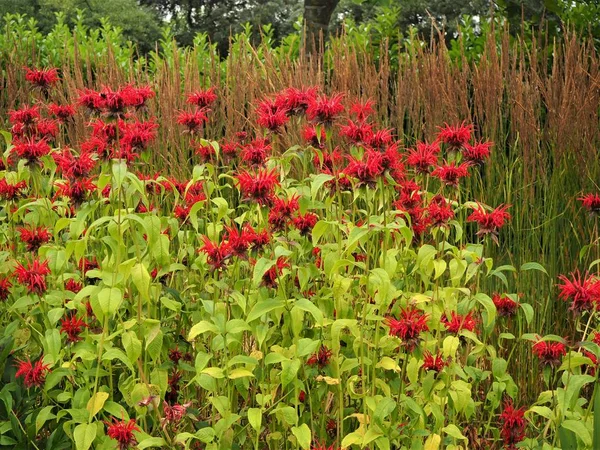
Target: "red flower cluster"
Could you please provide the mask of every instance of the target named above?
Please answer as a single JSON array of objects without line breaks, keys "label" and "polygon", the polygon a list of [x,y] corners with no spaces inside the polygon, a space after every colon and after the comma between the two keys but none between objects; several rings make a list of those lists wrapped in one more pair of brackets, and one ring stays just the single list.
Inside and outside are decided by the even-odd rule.
[{"label": "red flower cluster", "polygon": [[578,199],[582,202],[583,207],[587,209],[591,214],[600,214],[600,194],[592,194],[590,193],[583,196]]},{"label": "red flower cluster", "polygon": [[446,328],[450,332],[454,334],[458,334],[462,330],[467,330],[473,332],[476,327],[476,321],[471,311],[465,315],[461,315],[453,311],[449,320],[445,314],[441,318],[441,322]]},{"label": "red flower cluster", "polygon": [[468,171],[469,163],[463,163],[458,165],[454,162],[440,166],[439,166],[432,172],[432,176],[440,179],[446,186],[457,187],[461,178],[467,177],[469,175]]},{"label": "red flower cluster", "polygon": [[578,313],[585,311],[592,311],[594,308],[599,309],[600,305],[600,280],[594,276],[586,274],[582,277],[578,271],[571,274],[571,279],[562,274],[558,278],[563,282],[559,286],[559,298],[565,301],[571,301],[570,309]]},{"label": "red flower cluster", "polygon": [[448,145],[454,149],[459,149],[469,142],[471,135],[473,131],[473,126],[469,124],[467,126],[464,122],[459,125],[450,126],[446,123],[444,128],[440,128],[440,131],[438,135],[438,139]]},{"label": "red flower cluster", "polygon": [[51,366],[43,363],[43,356],[36,363],[32,363],[30,359],[22,360],[18,361],[17,371],[15,375],[16,378],[23,377],[24,381],[24,385],[28,388],[34,386],[39,387],[43,386],[46,376]]},{"label": "red flower cluster", "polygon": [[41,69],[37,69],[27,68],[25,76],[26,80],[30,83],[35,87],[40,89],[44,92],[47,93],[50,88],[59,80],[58,75],[58,69],[54,68]]},{"label": "red flower cluster", "polygon": [[332,351],[325,346],[326,345],[321,345],[321,346],[318,352],[310,356],[307,361],[307,364],[313,366],[318,365],[321,369],[328,365],[330,358],[332,355]]},{"label": "red flower cluster", "polygon": [[490,212],[486,212],[484,208],[479,204],[472,214],[467,218],[467,222],[476,222],[479,226],[478,236],[485,236],[490,235],[497,243],[497,236],[499,229],[503,227],[507,221],[511,218],[510,214],[505,211],[510,207],[502,205]]},{"label": "red flower cluster", "polygon": [[46,243],[50,240],[51,236],[48,228],[44,227],[20,227],[16,229],[19,233],[21,239],[26,245],[28,251],[33,252],[37,252],[40,246]]},{"label": "red flower cluster", "polygon": [[137,441],[133,433],[134,431],[141,432],[134,419],[131,419],[127,422],[124,420],[119,421],[113,418],[113,423],[106,423],[108,427],[107,430],[107,435],[112,439],[117,441],[119,450],[124,450],[135,447],[137,445]]},{"label": "red flower cluster", "polygon": [[77,342],[81,339],[80,335],[83,330],[87,325],[81,318],[75,317],[77,315],[73,314],[66,318],[61,319],[61,327],[60,332],[66,334],[68,342]]},{"label": "red flower cluster", "polygon": [[504,294],[494,293],[492,296],[492,300],[497,310],[498,315],[502,317],[510,317],[515,314],[519,307],[519,303],[514,300],[508,296]]},{"label": "red flower cluster", "polygon": [[240,172],[237,176],[239,190],[245,198],[255,201],[261,205],[269,205],[273,202],[274,188],[280,184],[277,178],[277,170],[273,169],[269,170],[265,169],[260,169],[253,173],[246,171]]},{"label": "red flower cluster", "polygon": [[562,357],[566,354],[566,347],[563,343],[538,340],[533,346],[533,352],[539,359],[541,365],[555,367],[560,366]]},{"label": "red flower cluster", "polygon": [[511,450],[516,450],[516,444],[524,440],[525,434],[526,423],[524,418],[525,408],[515,409],[511,401],[504,404],[504,409],[500,416],[500,420],[502,424],[501,435],[506,449]]},{"label": "red flower cluster", "polygon": [[392,317],[386,318],[385,323],[389,328],[389,335],[399,337],[402,341],[402,343],[410,352],[421,342],[420,333],[430,330],[427,324],[428,319],[428,315],[424,314],[421,310],[411,306],[405,309],[401,309],[399,320]]},{"label": "red flower cluster", "polygon": [[25,265],[18,263],[15,271],[19,284],[26,286],[29,293],[40,295],[45,293],[47,288],[46,283],[46,275],[50,274],[49,263],[47,260],[41,261],[38,259],[26,260]]},{"label": "red flower cluster", "polygon": [[278,279],[282,274],[283,268],[289,268],[290,266],[286,259],[283,257],[279,257],[274,265],[265,272],[262,278],[262,283],[263,285],[271,288],[276,289],[278,285]]},{"label": "red flower cluster", "polygon": [[190,93],[187,98],[187,103],[196,106],[200,108],[207,108],[213,104],[217,99],[217,95],[215,92],[214,88],[210,88],[205,90],[200,90]]},{"label": "red flower cluster", "polygon": [[434,371],[438,373],[442,371],[444,367],[448,365],[450,361],[444,359],[439,351],[434,356],[430,351],[425,351],[423,355],[424,359],[422,368],[426,371]]}]

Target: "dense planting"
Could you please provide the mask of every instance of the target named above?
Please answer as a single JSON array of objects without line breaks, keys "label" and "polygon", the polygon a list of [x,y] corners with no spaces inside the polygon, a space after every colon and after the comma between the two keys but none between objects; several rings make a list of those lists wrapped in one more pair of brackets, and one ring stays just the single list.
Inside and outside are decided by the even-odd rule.
[{"label": "dense planting", "polygon": [[[0,292],[3,330],[0,357],[4,383],[0,395],[0,445],[39,448],[270,448],[274,449],[403,448],[590,448],[600,443],[600,396],[595,395],[600,337],[596,332],[600,281],[584,268],[559,277],[557,302],[569,303],[569,335],[538,335],[534,308],[510,288],[509,274],[531,271],[544,280],[548,275],[539,263],[495,266],[488,252],[501,241],[513,205],[483,205],[463,184],[478,183],[494,149],[492,142],[474,140],[471,124],[442,125],[435,140],[405,147],[395,132],[376,123],[374,102],[306,87],[290,87],[250,106],[242,127],[220,143],[204,139],[212,112],[219,104],[218,88],[185,93],[187,108],[173,113],[195,163],[191,179],[179,179],[155,171],[148,146],[160,147],[161,124],[147,112],[158,93],[150,86],[123,85],[78,91],[76,105],[59,102],[65,95],[54,88],[60,74],[54,69],[27,69],[30,102],[10,112],[0,189],[3,206]],[[588,192],[579,199],[595,222],[600,203],[598,195]],[[521,388],[514,378],[527,378],[542,387],[538,396]],[[490,276],[505,281],[506,292],[485,292]],[[75,117],[86,119],[85,140],[74,140]],[[285,146],[289,133],[300,130],[305,141]],[[597,228],[587,241],[597,245]]]}]

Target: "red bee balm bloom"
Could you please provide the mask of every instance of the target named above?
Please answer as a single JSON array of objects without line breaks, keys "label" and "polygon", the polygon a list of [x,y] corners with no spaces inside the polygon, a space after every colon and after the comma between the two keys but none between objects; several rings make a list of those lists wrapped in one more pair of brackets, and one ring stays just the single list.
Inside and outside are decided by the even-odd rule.
[{"label": "red bee balm bloom", "polygon": [[317,222],[318,222],[319,218],[317,214],[308,212],[304,215],[299,215],[293,219],[294,226],[299,230],[301,235],[305,236],[309,235]]},{"label": "red bee balm bloom", "polygon": [[205,108],[210,106],[216,101],[217,97],[216,93],[212,87],[206,90],[201,90],[190,93],[187,98],[187,103],[190,104],[195,105],[201,108]]},{"label": "red bee balm bloom", "polygon": [[276,132],[290,120],[287,114],[287,109],[272,101],[263,101],[258,106],[257,111],[258,117],[257,121],[258,125],[271,131]]},{"label": "red bee balm bloom", "polygon": [[60,332],[67,334],[67,340],[70,342],[76,342],[81,340],[80,334],[85,327],[87,326],[85,322],[74,314],[67,318],[61,319],[61,328]]},{"label": "red bee balm bloom", "polygon": [[28,67],[25,77],[27,81],[31,83],[34,87],[39,88],[47,92],[48,89],[58,81],[58,71],[56,68],[40,69],[29,69]]},{"label": "red bee balm bloom", "polygon": [[389,334],[400,338],[409,351],[411,351],[420,343],[420,333],[430,330],[427,324],[428,316],[418,309],[414,307],[408,307],[410,308],[400,310],[400,320],[390,317],[386,318],[385,323],[390,329]]},{"label": "red bee balm bloom", "polygon": [[207,114],[208,110],[204,109],[198,109],[193,112],[189,112],[181,111],[178,116],[177,122],[187,128],[186,132],[192,133],[196,133],[207,120],[208,119]]},{"label": "red bee balm bloom", "polygon": [[65,289],[74,293],[78,293],[83,288],[83,284],[73,279],[70,279],[66,281],[65,285]]},{"label": "red bee balm bloom", "polygon": [[544,341],[540,340],[534,344],[532,350],[535,355],[539,358],[541,365],[545,366],[550,365],[548,366],[556,367],[561,364],[561,359],[566,353],[566,349],[565,345],[559,342]]},{"label": "red bee balm bloom", "polygon": [[34,259],[30,261],[26,261],[26,266],[18,262],[15,271],[19,284],[26,286],[29,293],[34,293],[39,295],[43,295],[47,289],[45,276],[51,273],[48,264],[50,263],[46,260],[42,261]]},{"label": "red bee balm bloom", "polygon": [[587,209],[591,214],[600,214],[600,195],[596,194],[591,194],[586,194],[578,199],[582,202],[583,207]]},{"label": "red bee balm bloom", "polygon": [[248,199],[253,200],[262,205],[266,205],[271,204],[274,190],[275,187],[279,185],[279,182],[276,175],[277,171],[276,169],[269,170],[261,169],[254,173],[251,173],[246,171],[242,172],[237,175],[238,185],[243,196]]},{"label": "red bee balm bloom", "polygon": [[211,241],[206,235],[202,237],[204,244],[198,251],[207,254],[207,262],[212,266],[214,270],[219,270],[224,268],[228,260],[233,254],[230,244],[227,242],[222,242],[218,244]]},{"label": "red bee balm bloom", "polygon": [[133,434],[134,431],[142,431],[137,426],[134,419],[130,419],[128,423],[123,420],[119,422],[114,418],[112,423],[107,423],[108,426],[107,431],[107,435],[118,442],[119,450],[124,450],[135,447],[137,445],[137,441]]},{"label": "red bee balm bloom", "polygon": [[16,378],[23,377],[24,379],[24,385],[29,388],[33,386],[40,387],[44,384],[46,375],[50,368],[50,366],[43,363],[43,356],[34,365],[30,359],[18,361],[17,371],[15,375]]},{"label": "red bee balm bloom", "polygon": [[321,345],[321,346],[318,352],[310,356],[307,361],[307,364],[312,366],[317,365],[322,369],[324,367],[329,363],[329,360],[332,355],[332,351],[328,349],[325,345]]},{"label": "red bee balm bloom", "polygon": [[441,323],[445,325],[446,329],[450,332],[456,334],[463,330],[474,331],[476,326],[476,322],[473,316],[472,311],[465,315],[461,315],[453,311],[449,320],[444,314],[441,319]]},{"label": "red bee balm bloom", "polygon": [[506,295],[502,295],[497,293],[493,293],[492,300],[497,310],[499,316],[504,317],[509,317],[514,315],[519,307],[519,303],[513,300]]},{"label": "red bee balm bloom", "polygon": [[469,144],[464,144],[464,146],[462,154],[465,161],[480,165],[490,156],[490,149],[493,144],[492,142],[484,142],[482,143],[477,143],[472,146]]},{"label": "red bee balm bloom", "polygon": [[338,93],[329,98],[323,95],[310,99],[309,105],[306,111],[307,116],[309,120],[327,125],[332,124],[336,116],[343,112],[344,108],[341,102],[343,94]]},{"label": "red bee balm bloom", "polygon": [[40,112],[38,106],[34,106],[28,107],[26,105],[17,110],[13,110],[9,111],[9,119],[10,123],[15,124],[21,124],[27,126],[32,125],[36,121],[40,119]]},{"label": "red bee balm bloom", "polygon": [[439,350],[434,357],[430,351],[425,351],[423,355],[424,359],[422,368],[426,371],[434,371],[438,373],[447,365],[448,365],[449,361],[445,361],[442,356]]},{"label": "red bee balm bloom", "polygon": [[570,309],[579,313],[592,310],[595,304],[597,310],[600,305],[600,280],[587,274],[582,277],[578,271],[571,274],[571,280],[564,275],[560,275],[559,278],[563,283],[559,285],[559,298],[565,301],[572,301]]},{"label": "red bee balm bloom", "polygon": [[469,175],[468,171],[469,163],[463,163],[457,166],[455,162],[444,165],[438,167],[432,172],[432,176],[439,178],[446,186],[450,186],[457,187],[461,178],[467,177]]},{"label": "red bee balm bloom", "polygon": [[10,294],[10,289],[12,286],[12,284],[8,278],[3,276],[0,276],[0,300],[4,301],[7,300],[7,299]]},{"label": "red bee balm bloom", "polygon": [[241,154],[242,160],[246,163],[252,166],[263,166],[272,150],[271,146],[268,140],[264,139],[256,139],[242,147]]},{"label": "red bee balm bloom", "polygon": [[26,243],[27,250],[31,252],[36,252],[40,246],[46,243],[50,240],[51,236],[48,229],[44,227],[39,227],[35,228],[33,227],[27,228],[21,227],[16,230],[19,232],[21,240]]},{"label": "red bee balm bloom", "polygon": [[276,103],[287,110],[287,115],[296,115],[303,114],[307,109],[311,101],[316,97],[318,88],[314,87],[300,89],[294,88],[288,88],[278,94],[275,100]]},{"label": "red bee balm bloom", "polygon": [[438,139],[443,142],[456,149],[460,148],[466,144],[471,138],[471,134],[473,130],[473,125],[467,125],[466,126],[464,122],[459,125],[451,126],[446,123],[444,128],[440,128],[440,131],[438,135]]},{"label": "red bee balm bloom", "polygon": [[49,112],[58,120],[62,122],[65,122],[74,116],[76,111],[74,106],[69,104],[65,105],[51,104],[48,107]]},{"label": "red bee balm bloom", "polygon": [[13,201],[25,195],[24,191],[28,188],[26,181],[22,181],[12,184],[11,184],[5,179],[0,179],[0,197],[4,199],[4,200]]},{"label": "red bee balm bloom", "polygon": [[467,218],[467,222],[477,222],[480,228],[477,235],[481,236],[490,235],[497,241],[497,236],[498,230],[504,226],[505,222],[511,218],[510,214],[505,211],[510,207],[502,205],[490,212],[486,212],[482,206],[478,204],[478,208]]},{"label": "red bee balm bloom", "polygon": [[502,425],[501,435],[506,449],[513,450],[517,448],[514,445],[524,440],[526,424],[524,417],[525,408],[515,409],[511,401],[504,404],[504,410],[500,416],[500,418]]},{"label": "red bee balm bloom", "polygon": [[12,152],[17,154],[20,159],[26,159],[28,164],[37,164],[40,158],[44,156],[49,154],[51,149],[47,143],[44,139],[37,141],[31,138],[30,138],[23,142],[15,142]]},{"label": "red bee balm bloom", "polygon": [[284,268],[289,268],[289,265],[284,257],[279,257],[274,265],[270,269],[266,271],[262,278],[262,283],[263,285],[271,288],[276,289],[278,285],[278,277],[281,275]]}]

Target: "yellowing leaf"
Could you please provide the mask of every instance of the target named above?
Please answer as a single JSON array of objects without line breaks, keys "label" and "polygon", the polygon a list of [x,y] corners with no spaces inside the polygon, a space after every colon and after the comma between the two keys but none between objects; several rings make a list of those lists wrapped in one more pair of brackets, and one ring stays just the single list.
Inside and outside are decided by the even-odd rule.
[{"label": "yellowing leaf", "polygon": [[229,373],[228,378],[232,379],[236,379],[246,377],[254,377],[254,375],[250,370],[241,368],[236,368],[238,369],[235,369]]},{"label": "yellowing leaf", "polygon": [[441,436],[437,434],[433,434],[429,436],[425,442],[424,446],[424,450],[438,450],[440,446],[441,442]]},{"label": "yellowing leaf", "polygon": [[399,373],[401,370],[400,366],[392,359],[389,357],[383,357],[376,366],[378,368],[382,368],[386,370],[392,370]]},{"label": "yellowing leaf", "polygon": [[325,381],[326,384],[331,385],[338,385],[340,382],[340,380],[336,378],[331,378],[333,377],[319,375],[319,376],[316,377],[316,381]]},{"label": "yellowing leaf", "polygon": [[103,408],[104,404],[109,397],[109,394],[105,392],[96,392],[90,399],[87,404],[86,408],[90,413],[92,417],[94,416]]}]

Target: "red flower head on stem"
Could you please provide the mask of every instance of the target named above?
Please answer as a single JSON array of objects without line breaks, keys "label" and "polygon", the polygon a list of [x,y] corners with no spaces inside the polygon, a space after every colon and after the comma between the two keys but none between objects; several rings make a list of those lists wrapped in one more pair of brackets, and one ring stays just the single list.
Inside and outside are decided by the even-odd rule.
[{"label": "red flower head on stem", "polygon": [[372,115],[375,111],[372,107],[376,104],[372,99],[368,99],[363,102],[358,101],[351,104],[349,110],[349,114],[354,117],[359,121],[364,121]]},{"label": "red flower head on stem", "polygon": [[463,163],[457,166],[455,162],[451,162],[453,163],[443,165],[438,167],[432,172],[432,176],[438,178],[447,186],[458,187],[460,179],[468,176],[469,174],[468,170],[469,166],[469,163]]},{"label": "red flower head on stem", "polygon": [[372,125],[368,123],[360,122],[355,122],[351,120],[348,120],[347,124],[340,126],[340,130],[339,132],[340,136],[345,137],[350,141],[357,144],[369,142],[373,134]]},{"label": "red flower head on stem", "polygon": [[449,320],[446,315],[442,316],[440,321],[446,328],[450,332],[454,334],[458,334],[462,330],[475,331],[476,325],[476,321],[473,316],[473,312],[470,312],[465,315],[459,314],[453,311]]},{"label": "red flower head on stem", "polygon": [[305,113],[312,101],[316,98],[318,89],[314,87],[300,89],[296,88],[288,88],[278,94],[275,99],[276,104],[286,110],[288,116],[295,115],[299,115]]},{"label": "red flower head on stem", "polygon": [[279,105],[274,101],[267,100],[260,103],[257,108],[258,119],[257,120],[258,125],[272,132],[278,132],[281,127],[289,121],[288,113],[287,109]]},{"label": "red flower head on stem", "polygon": [[107,435],[118,442],[118,446],[119,450],[125,450],[133,448],[137,445],[137,441],[133,433],[134,431],[141,432],[140,428],[136,424],[136,420],[131,419],[127,422],[124,420],[119,421],[113,417],[113,423],[106,423],[108,427],[107,430]]},{"label": "red flower head on stem", "polygon": [[524,416],[525,408],[515,409],[511,401],[504,404],[504,409],[500,416],[500,420],[502,424],[501,435],[506,449],[512,450],[516,449],[515,443],[516,444],[524,440],[526,424]]},{"label": "red flower head on stem", "polygon": [[519,307],[519,303],[514,300],[505,294],[494,293],[492,296],[492,300],[497,310],[498,315],[502,317],[510,317],[515,314]]},{"label": "red flower head on stem", "polygon": [[402,340],[402,344],[406,347],[409,352],[412,352],[421,340],[420,335],[422,332],[429,331],[429,328],[427,324],[428,319],[428,315],[423,313],[421,310],[410,305],[407,309],[401,309],[399,320],[391,317],[386,318],[385,323],[389,328],[389,335],[398,337]]},{"label": "red flower head on stem", "polygon": [[68,342],[77,342],[81,340],[80,334],[87,325],[81,318],[78,318],[74,313],[67,318],[63,318],[61,321],[61,327],[60,332],[66,334]]},{"label": "red flower head on stem", "polygon": [[430,225],[434,226],[439,227],[445,226],[454,216],[454,212],[452,209],[450,202],[440,195],[438,195],[433,197],[430,203],[427,208],[427,214]]},{"label": "red flower head on stem", "polygon": [[438,139],[443,142],[447,144],[454,149],[459,149],[469,142],[473,129],[473,125],[465,125],[465,121],[459,125],[450,126],[446,123],[444,128],[440,128],[440,131],[438,135]]},{"label": "red flower head on stem", "polygon": [[275,264],[268,270],[264,274],[262,278],[262,285],[275,289],[277,288],[278,284],[278,279],[282,274],[284,268],[289,268],[290,266],[285,257],[281,256],[277,260]]},{"label": "red flower head on stem", "polygon": [[596,215],[600,214],[600,194],[595,194],[590,193],[582,196],[578,199],[582,202],[583,207],[588,210],[591,214]]},{"label": "red flower head on stem", "polygon": [[434,371],[438,373],[442,371],[445,366],[449,364],[449,361],[444,360],[441,353],[438,351],[434,356],[430,351],[425,351],[423,354],[424,359],[422,368],[426,371]]},{"label": "red flower head on stem", "polygon": [[585,274],[583,276],[577,271],[572,273],[570,279],[564,275],[560,275],[559,278],[563,283],[558,285],[559,289],[559,298],[565,301],[571,301],[570,309],[577,313],[581,313],[584,311],[592,311],[594,308],[599,309],[600,305],[600,280],[592,275]]},{"label": "red flower head on stem", "polygon": [[507,210],[511,206],[507,205],[501,205],[488,213],[480,204],[467,219],[467,222],[477,222],[479,226],[478,236],[485,236],[490,235],[497,244],[497,238],[499,229],[502,228],[511,217]]},{"label": "red flower head on stem", "polygon": [[538,340],[533,346],[532,351],[538,358],[542,366],[558,367],[561,363],[561,359],[567,353],[566,347],[563,343],[557,342]]},{"label": "red flower head on stem", "polygon": [[273,205],[269,213],[268,221],[274,231],[283,230],[287,224],[292,218],[293,214],[299,210],[299,198],[296,194],[289,198],[274,198]]},{"label": "red flower head on stem", "polygon": [[272,148],[268,140],[259,138],[250,142],[242,147],[241,153],[241,157],[243,161],[247,164],[251,166],[264,166],[272,150]]},{"label": "red flower head on stem", "polygon": [[96,163],[92,152],[83,150],[81,152],[78,156],[73,155],[73,154],[69,148],[64,148],[61,152],[53,152],[52,156],[58,167],[59,172],[62,172],[64,176],[70,179],[86,178],[94,168]]},{"label": "red flower head on stem", "polygon": [[53,104],[48,105],[48,109],[51,115],[52,115],[59,121],[65,123],[75,115],[76,111],[74,106],[69,104],[63,105]]},{"label": "red flower head on stem", "polygon": [[204,245],[198,251],[207,254],[207,262],[212,266],[213,270],[220,270],[225,268],[227,262],[233,254],[230,244],[225,241],[217,244],[211,241],[207,236],[203,236],[202,238]]},{"label": "red flower head on stem", "polygon": [[29,252],[37,252],[40,246],[41,246],[49,241],[51,237],[51,235],[48,228],[44,227],[20,227],[16,230],[19,232],[20,238],[26,245]]},{"label": "red flower head on stem", "polygon": [[0,180],[0,197],[5,200],[14,201],[20,198],[25,196],[25,192],[28,187],[26,181],[22,181],[14,183],[10,183],[4,178]]},{"label": "red flower head on stem", "polygon": [[38,164],[40,158],[49,154],[51,150],[45,139],[38,140],[31,138],[26,139],[28,140],[15,142],[12,153],[17,155],[21,159],[26,159],[28,164]]},{"label": "red flower head on stem", "polygon": [[25,76],[26,80],[30,83],[36,88],[41,89],[45,94],[58,80],[58,69],[54,68],[39,69],[35,69],[27,68]]},{"label": "red flower head on stem", "polygon": [[176,122],[186,127],[186,132],[193,134],[197,133],[208,119],[207,112],[208,114],[209,110],[205,109],[197,109],[192,112],[180,111]]},{"label": "red flower head on stem", "polygon": [[327,126],[332,124],[337,116],[344,111],[344,107],[342,103],[343,94],[339,93],[329,97],[322,95],[310,99],[309,105],[306,111],[307,116],[311,121],[323,124]]},{"label": "red flower head on stem", "polygon": [[26,260],[25,264],[18,263],[15,272],[19,284],[26,286],[29,293],[41,295],[45,293],[47,288],[46,283],[46,276],[50,274],[49,263],[47,260],[41,261],[35,258],[31,260]]},{"label": "red flower head on stem", "polygon": [[307,361],[307,364],[313,366],[318,365],[321,369],[328,365],[330,358],[332,355],[332,351],[325,346],[326,345],[321,345],[319,351],[310,356]]},{"label": "red flower head on stem", "polygon": [[38,106],[30,106],[25,105],[17,110],[13,110],[9,111],[9,120],[11,124],[15,125],[20,124],[26,127],[30,126],[40,119],[40,112]]},{"label": "red flower head on stem", "polygon": [[237,176],[238,186],[244,198],[255,201],[261,205],[270,205],[272,202],[275,187],[279,185],[279,182],[277,178],[277,169],[275,168],[270,170],[264,169],[260,169],[253,173],[246,171],[241,172]]},{"label": "red flower head on stem", "polygon": [[319,217],[316,213],[308,212],[304,215],[300,214],[293,219],[294,226],[299,230],[301,235],[308,236],[311,232],[315,225],[319,221]]},{"label": "red flower head on stem", "polygon": [[354,178],[358,181],[358,185],[364,185],[372,188],[376,186],[378,178],[383,175],[384,171],[382,154],[379,152],[371,150],[367,150],[364,154],[361,160],[351,158],[348,165],[344,171],[347,176]]},{"label": "red flower head on stem", "polygon": [[491,148],[494,144],[491,142],[480,142],[473,145],[466,143],[465,142],[462,153],[464,161],[471,163],[475,165],[482,165],[489,157],[491,152]]},{"label": "red flower head on stem", "polygon": [[15,375],[16,378],[23,377],[24,381],[24,385],[28,388],[33,386],[42,387],[45,381],[45,378],[50,369],[50,365],[44,364],[42,356],[36,363],[32,363],[30,359],[22,360],[18,361],[17,371]]},{"label": "red flower head on stem", "polygon": [[194,105],[200,108],[206,108],[210,106],[217,100],[217,96],[213,87],[205,90],[201,90],[195,91],[189,94],[187,98],[187,103]]},{"label": "red flower head on stem", "polygon": [[6,301],[10,294],[10,288],[12,287],[12,283],[11,283],[9,278],[4,276],[5,275],[0,275],[0,300],[2,301]]}]

